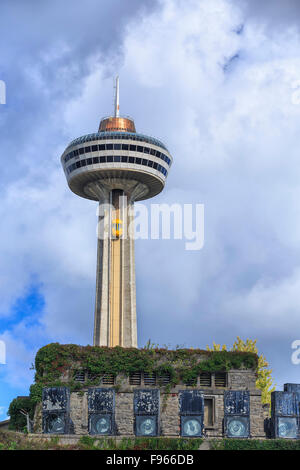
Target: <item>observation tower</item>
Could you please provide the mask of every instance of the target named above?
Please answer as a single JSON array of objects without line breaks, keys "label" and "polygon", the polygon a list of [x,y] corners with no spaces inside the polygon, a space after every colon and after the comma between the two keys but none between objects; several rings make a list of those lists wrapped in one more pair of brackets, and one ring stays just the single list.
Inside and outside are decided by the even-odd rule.
[{"label": "observation tower", "polygon": [[124,347],[137,347],[136,296],[134,247],[134,202],[154,197],[163,190],[172,161],[172,157],[163,143],[156,139],[136,132],[134,121],[130,118],[119,116],[119,80],[117,76],[115,91],[115,105],[114,116],[103,118],[100,123],[98,132],[80,137],[72,141],[61,156],[61,161],[69,187],[78,196],[99,202],[96,291],[94,326],[94,345],[113,347],[118,345]]}]

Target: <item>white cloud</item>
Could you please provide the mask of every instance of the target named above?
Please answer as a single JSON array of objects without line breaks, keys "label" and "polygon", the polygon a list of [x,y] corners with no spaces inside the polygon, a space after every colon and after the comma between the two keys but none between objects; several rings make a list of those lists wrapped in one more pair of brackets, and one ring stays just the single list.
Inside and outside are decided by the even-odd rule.
[{"label": "white cloud", "polygon": [[272,325],[273,332],[278,328],[282,334],[290,334],[299,323],[300,295],[300,268],[298,268],[289,276],[287,276],[280,280],[272,278],[261,279],[251,288],[237,294],[227,300],[224,304],[224,311],[232,318],[248,321],[251,317],[253,324],[253,331],[259,331],[267,324]]}]

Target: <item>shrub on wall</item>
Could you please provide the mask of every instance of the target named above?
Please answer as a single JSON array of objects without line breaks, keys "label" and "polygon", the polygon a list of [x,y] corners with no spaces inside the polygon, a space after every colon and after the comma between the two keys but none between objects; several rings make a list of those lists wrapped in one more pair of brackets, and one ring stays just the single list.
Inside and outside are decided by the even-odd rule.
[{"label": "shrub on wall", "polygon": [[[227,371],[231,369],[250,369],[257,370],[258,359],[257,355],[250,352],[230,351],[211,351],[196,349],[179,349],[173,350],[154,348],[145,348],[141,349],[116,347],[112,348],[95,346],[61,345],[57,343],[52,343],[38,350],[35,361],[35,384],[31,386],[30,393],[31,398],[35,403],[41,400],[42,387],[47,386],[68,386],[71,391],[79,391],[83,388],[99,384],[99,378],[105,374],[111,374],[115,376],[121,373],[127,375],[131,373],[143,371],[156,374],[160,376],[167,372],[170,376],[170,384],[164,387],[166,391],[180,382],[185,382],[204,372]],[[73,377],[73,372],[78,369],[82,369],[89,372],[92,379],[84,383],[74,382]],[[62,376],[70,372],[68,379],[62,382]]]}]

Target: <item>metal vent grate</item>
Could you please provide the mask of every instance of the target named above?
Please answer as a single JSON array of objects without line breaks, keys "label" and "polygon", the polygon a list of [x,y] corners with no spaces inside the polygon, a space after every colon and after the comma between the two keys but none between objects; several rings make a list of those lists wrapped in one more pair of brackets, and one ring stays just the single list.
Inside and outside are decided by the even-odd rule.
[{"label": "metal vent grate", "polygon": [[156,374],[154,373],[150,373],[144,372],[144,384],[147,385],[156,385]]},{"label": "metal vent grate", "polygon": [[88,380],[91,381],[95,381],[97,379],[97,375],[89,371],[88,372]]},{"label": "metal vent grate", "polygon": [[79,382],[83,382],[81,383],[85,382],[85,371],[83,370],[77,370],[79,371],[75,371],[74,376],[74,381]]},{"label": "metal vent grate", "polygon": [[196,386],[197,384],[197,378],[194,378],[187,380],[185,383],[186,386]]},{"label": "metal vent grate", "polygon": [[115,376],[112,374],[108,374],[110,373],[106,374],[105,374],[102,379],[102,383],[108,385],[114,385],[115,383]]},{"label": "metal vent grate", "polygon": [[170,382],[170,375],[171,374],[168,373],[158,376],[158,379],[159,383],[164,385],[165,384],[169,384]]},{"label": "metal vent grate", "polygon": [[129,384],[132,385],[141,385],[141,372],[133,372],[135,373],[130,373],[129,378]]},{"label": "metal vent grate", "polygon": [[222,372],[217,372],[219,373],[215,373],[215,386],[218,387],[223,388],[227,386],[227,374]]},{"label": "metal vent grate", "polygon": [[212,380],[211,379],[211,374],[209,373],[201,373],[200,376],[200,386],[209,387],[211,387]]}]

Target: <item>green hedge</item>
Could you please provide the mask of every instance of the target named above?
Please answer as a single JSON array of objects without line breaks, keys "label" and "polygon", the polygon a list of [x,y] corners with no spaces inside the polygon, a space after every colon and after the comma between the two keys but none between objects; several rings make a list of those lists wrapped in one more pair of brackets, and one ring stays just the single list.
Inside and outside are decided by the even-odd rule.
[{"label": "green hedge", "polygon": [[275,450],[300,450],[300,440],[276,439],[261,440],[251,439],[224,439],[222,440],[214,440],[210,441],[210,446],[212,450]]},{"label": "green hedge", "polygon": [[116,440],[109,438],[94,438],[90,436],[82,436],[77,445],[84,450],[190,450],[198,450],[204,439],[163,438],[124,438],[117,442]]},{"label": "green hedge", "polygon": [[45,441],[38,439],[30,439],[24,434],[18,432],[6,431],[0,431],[0,450],[77,450],[163,450],[181,450],[197,450],[202,443],[202,439],[197,439],[161,438],[124,438],[119,441],[111,438],[94,438],[88,435],[82,436],[76,444],[63,445],[59,442],[63,436],[54,436],[50,439]]}]

